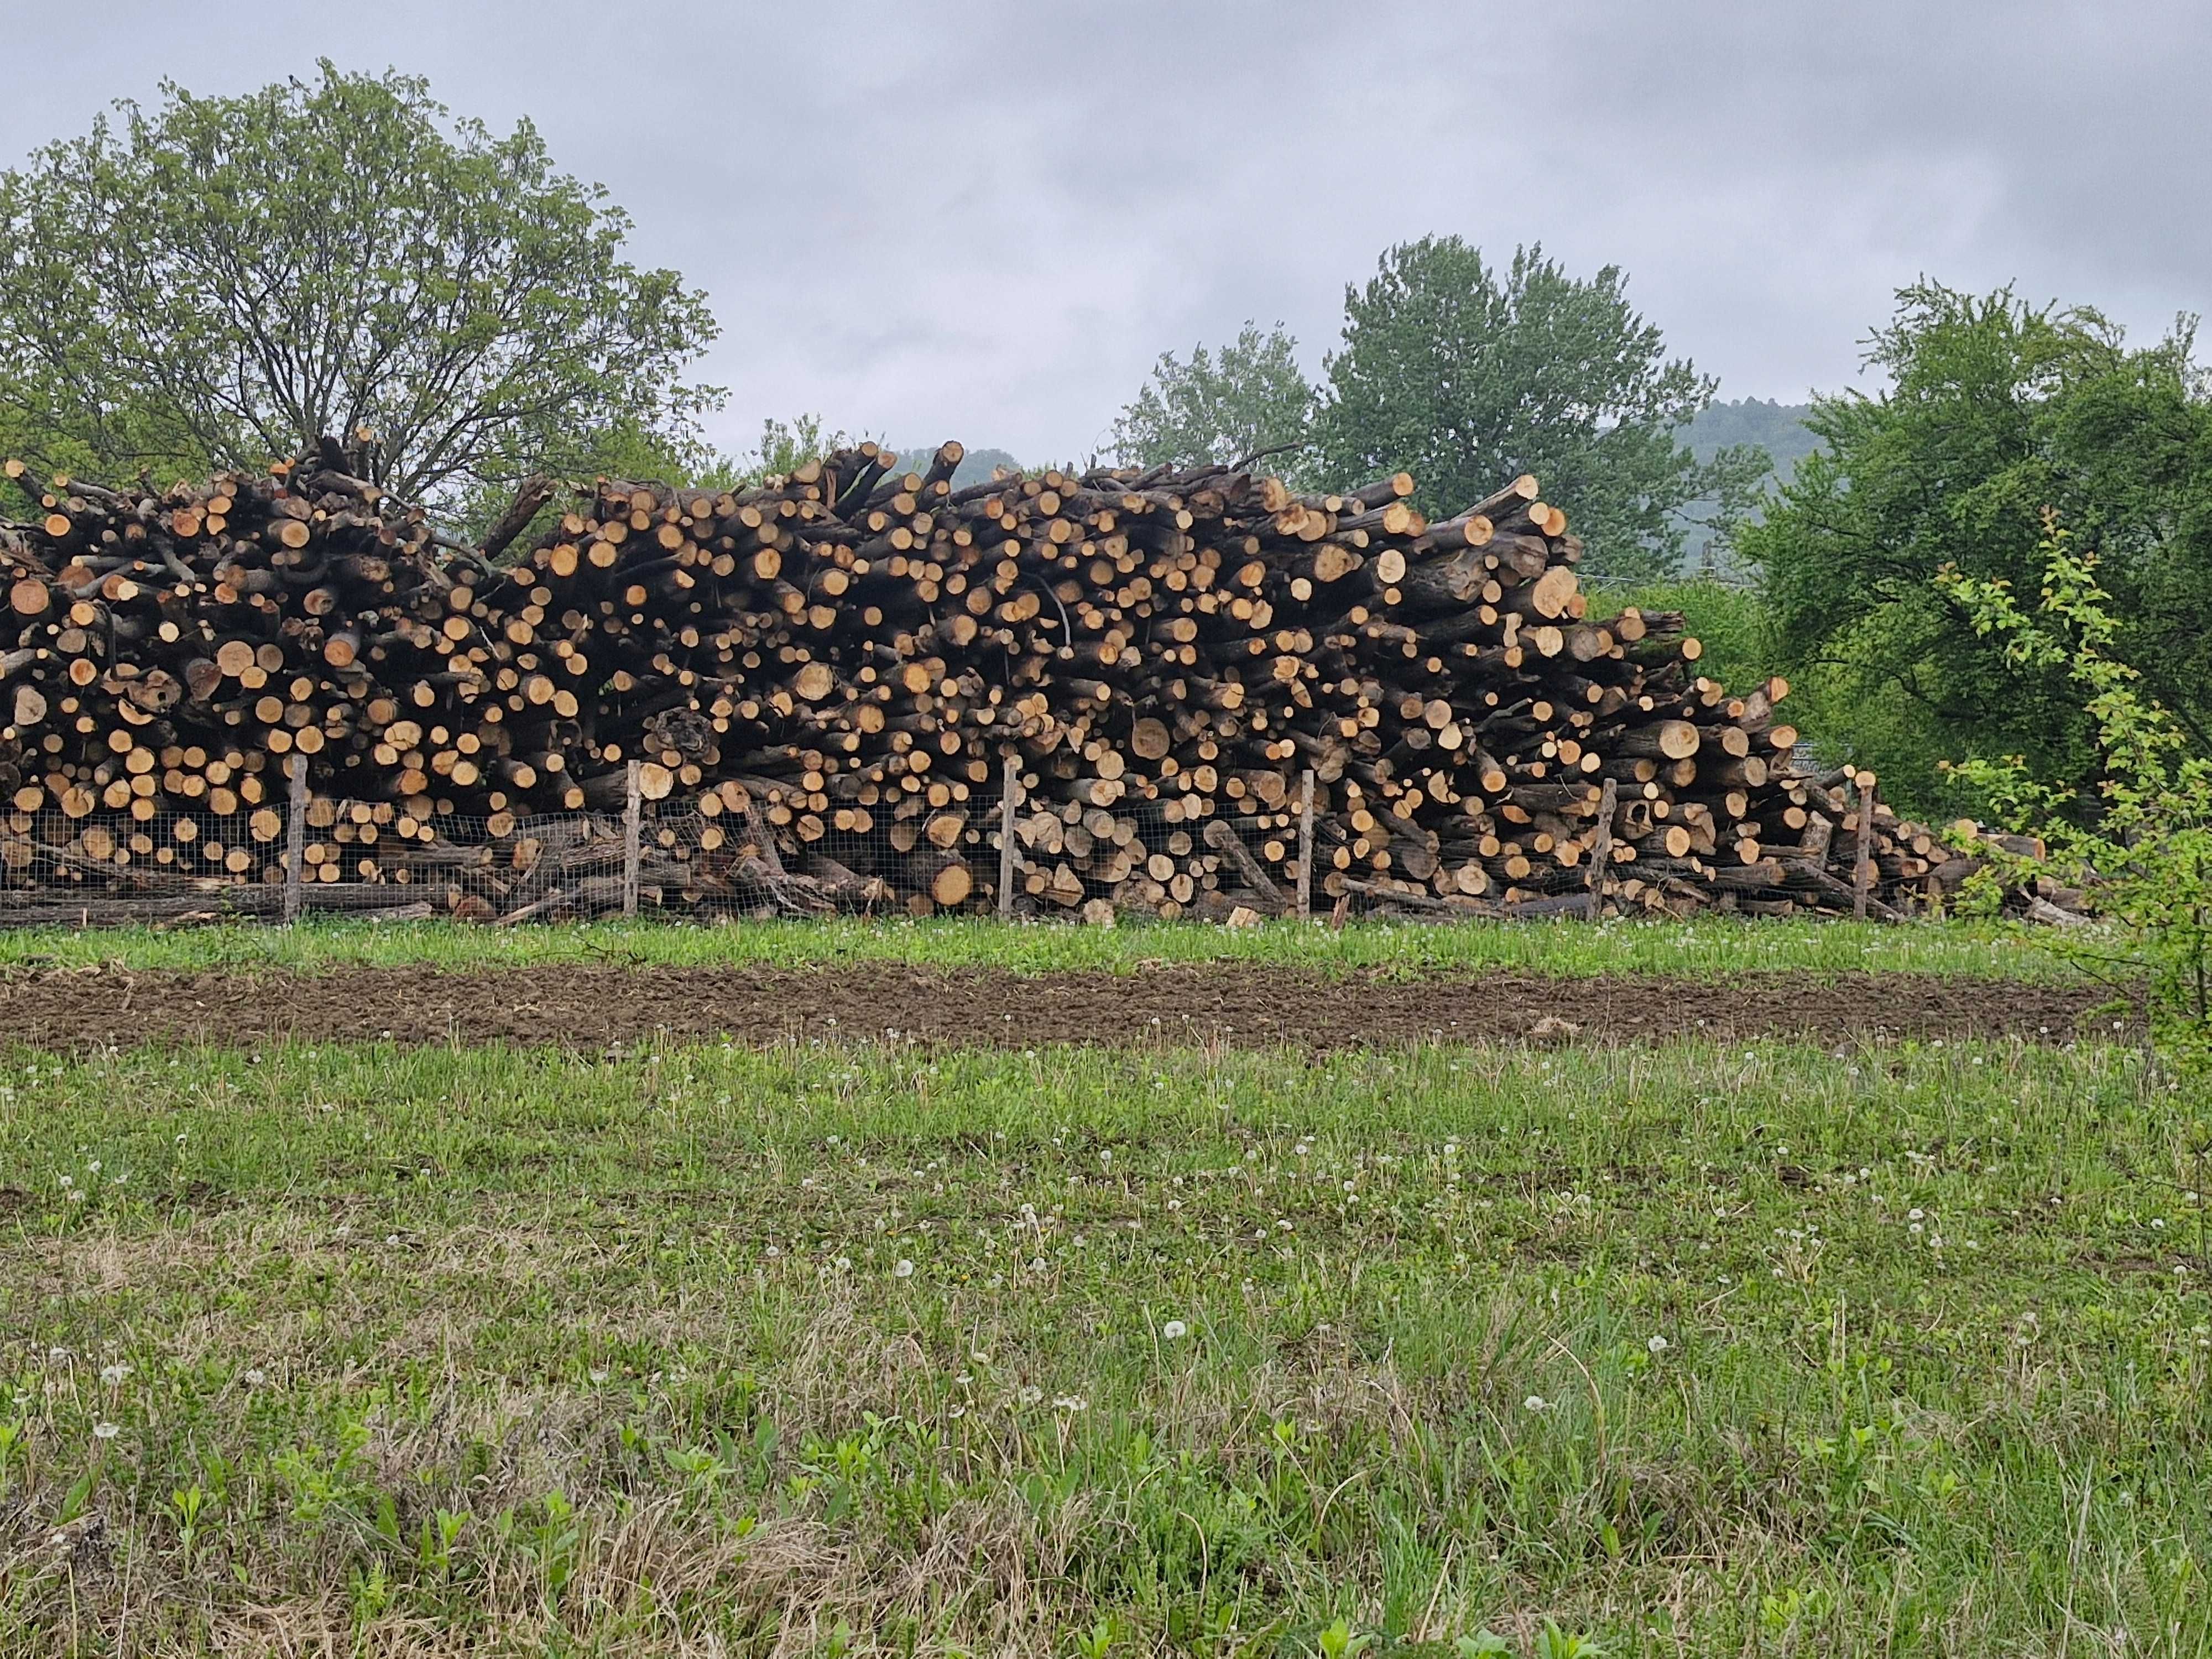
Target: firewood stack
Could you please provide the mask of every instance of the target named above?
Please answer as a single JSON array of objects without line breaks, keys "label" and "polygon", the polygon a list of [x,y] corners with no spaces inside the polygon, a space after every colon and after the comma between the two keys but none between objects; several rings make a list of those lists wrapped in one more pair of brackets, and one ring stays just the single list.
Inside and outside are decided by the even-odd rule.
[{"label": "firewood stack", "polygon": [[[600,480],[510,564],[504,551],[551,493],[538,484],[479,547],[461,548],[325,458],[156,494],[10,472],[42,515],[0,530],[9,630],[0,636],[0,859],[109,886],[278,879],[288,757],[307,757],[311,882],[422,885],[471,915],[568,914],[613,903],[604,874],[568,880],[617,837],[632,761],[651,811],[645,879],[669,903],[959,909],[995,902],[1003,762],[1020,775],[1016,908],[1037,913],[1282,914],[1295,888],[1303,775],[1314,775],[1316,902],[1425,914],[1851,910],[1856,792],[1794,769],[1779,679],[1735,696],[1703,675],[1679,614],[1595,615],[1573,571],[1581,545],[1528,477],[1436,524],[1411,507],[1406,474],[1343,495],[1299,495],[1277,479],[1221,467],[1038,472],[954,489],[960,446],[947,443],[914,471],[866,443],[735,494]],[[1886,915],[1942,895],[1970,867],[1927,831],[1875,814],[1872,909]]]}]

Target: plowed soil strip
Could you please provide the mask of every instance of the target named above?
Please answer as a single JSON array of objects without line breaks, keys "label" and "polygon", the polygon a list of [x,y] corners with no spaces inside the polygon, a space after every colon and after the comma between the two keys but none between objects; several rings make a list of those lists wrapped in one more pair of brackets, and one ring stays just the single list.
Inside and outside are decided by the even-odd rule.
[{"label": "plowed soil strip", "polygon": [[1131,974],[950,971],[881,965],[786,973],[715,969],[550,968],[441,972],[428,968],[348,969],[302,975],[69,970],[0,978],[0,1038],[64,1049],[155,1042],[237,1045],[289,1037],[319,1042],[464,1042],[602,1048],[658,1035],[762,1045],[789,1040],[912,1040],[956,1046],[1027,1047],[1051,1043],[1286,1045],[1317,1051],[1437,1041],[1651,1041],[1686,1036],[1735,1038],[1767,1035],[1819,1039],[2018,1036],[2057,1043],[2112,1024],[2091,1013],[2106,998],[2093,988],[1895,975],[1759,974],[1723,981],[1647,975],[1565,979],[1504,974],[1414,981],[1243,965],[1163,966]]}]

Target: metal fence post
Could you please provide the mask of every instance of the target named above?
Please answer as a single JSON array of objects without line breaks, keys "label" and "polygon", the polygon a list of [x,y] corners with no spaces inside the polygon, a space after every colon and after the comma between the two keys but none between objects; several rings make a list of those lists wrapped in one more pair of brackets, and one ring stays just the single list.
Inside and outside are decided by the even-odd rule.
[{"label": "metal fence post", "polygon": [[1856,835],[1854,868],[1854,921],[1865,921],[1874,870],[1872,847],[1877,783],[1875,775],[1868,771],[1858,774],[1857,792]]},{"label": "metal fence post", "polygon": [[1311,919],[1311,885],[1314,845],[1314,816],[1315,773],[1309,768],[1302,775],[1298,852],[1297,871],[1296,914],[1299,921]]},{"label": "metal fence post", "polygon": [[1020,793],[1020,769],[1018,754],[1009,751],[1004,757],[1002,771],[1002,798],[1000,811],[1000,840],[997,902],[999,917],[1009,920],[1012,914],[1017,816]]},{"label": "metal fence post", "polygon": [[640,879],[641,799],[641,763],[634,758],[628,762],[624,818],[624,855],[622,896],[622,915],[626,918],[634,918],[637,915]]},{"label": "metal fence post", "polygon": [[289,780],[285,848],[283,917],[287,927],[295,922],[302,908],[304,884],[304,849],[308,801],[307,756],[295,750],[287,760]]}]

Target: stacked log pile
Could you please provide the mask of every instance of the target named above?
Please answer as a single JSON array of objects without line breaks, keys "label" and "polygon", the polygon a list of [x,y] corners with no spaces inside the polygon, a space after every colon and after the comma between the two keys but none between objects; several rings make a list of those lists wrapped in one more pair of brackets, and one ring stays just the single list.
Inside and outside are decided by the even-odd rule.
[{"label": "stacked log pile", "polygon": [[[1735,696],[1704,675],[1680,616],[1595,608],[1575,575],[1581,544],[1527,477],[1440,523],[1424,520],[1404,474],[1347,494],[1301,495],[1274,478],[1223,467],[1041,472],[954,489],[955,443],[912,469],[866,444],[736,493],[601,480],[511,560],[508,547],[552,495],[541,482],[474,548],[442,539],[423,514],[347,475],[336,455],[161,492],[8,473],[40,511],[0,531],[6,629],[0,641],[0,872],[72,883],[71,914],[96,890],[134,889],[175,908],[217,882],[266,890],[281,877],[287,769],[307,768],[307,878],[329,903],[430,902],[480,916],[568,914],[618,902],[621,813],[633,769],[649,804],[642,879],[668,903],[962,909],[995,902],[1002,768],[1018,772],[1017,909],[1224,916],[1289,908],[1310,771],[1317,901],[1431,914],[1851,910],[1860,838],[1850,781],[1796,771],[1779,679]],[[1972,868],[1925,830],[1876,813],[1869,831],[1875,915],[1937,899]]]}]

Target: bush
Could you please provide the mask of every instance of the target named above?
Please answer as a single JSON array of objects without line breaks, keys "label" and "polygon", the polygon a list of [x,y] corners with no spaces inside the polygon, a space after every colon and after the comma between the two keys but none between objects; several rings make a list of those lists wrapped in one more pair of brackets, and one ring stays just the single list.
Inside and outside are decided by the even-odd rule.
[{"label": "bush", "polygon": [[2021,607],[2008,584],[1944,568],[1937,580],[1971,617],[1978,633],[2000,641],[2008,659],[2034,672],[2061,675],[2077,695],[2102,762],[2102,777],[2092,800],[2069,787],[2038,780],[2021,757],[1966,761],[1953,775],[1980,793],[1993,811],[2046,837],[2062,869],[2097,891],[2100,909],[2125,932],[2118,953],[2103,939],[2060,941],[2062,954],[2097,976],[2140,986],[2154,1041],[2199,1077],[2212,1067],[2212,758],[2196,748],[2185,727],[2143,688],[2142,673],[2110,653],[2120,624],[2095,574],[2095,556],[2076,551],[2054,514],[2046,511],[2042,544],[2044,588],[2033,611]]}]

